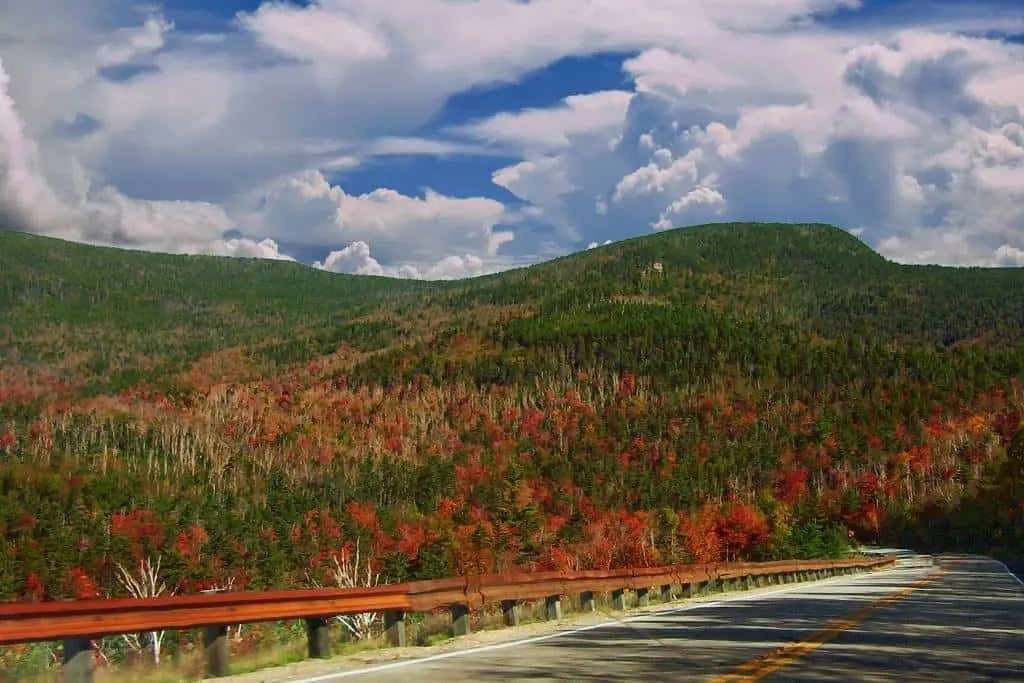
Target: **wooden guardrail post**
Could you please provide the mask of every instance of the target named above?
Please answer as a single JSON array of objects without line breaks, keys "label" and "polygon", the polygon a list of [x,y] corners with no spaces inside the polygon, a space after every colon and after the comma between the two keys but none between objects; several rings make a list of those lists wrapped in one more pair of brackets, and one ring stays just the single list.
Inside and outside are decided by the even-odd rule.
[{"label": "wooden guardrail post", "polygon": [[405,627],[406,623],[405,614],[403,611],[387,611],[384,615],[385,632],[386,638],[389,644],[395,647],[406,647],[406,631]]},{"label": "wooden guardrail post", "polygon": [[661,601],[666,603],[674,601],[675,595],[674,586],[671,584],[665,584],[660,587],[661,595]]},{"label": "wooden guardrail post", "polygon": [[613,609],[620,611],[626,610],[624,590],[620,588],[612,591],[612,603]]},{"label": "wooden guardrail post", "polygon": [[594,593],[591,591],[585,591],[580,594],[581,611],[586,612],[596,612],[596,602]]},{"label": "wooden guardrail post", "polygon": [[207,677],[222,677],[229,675],[229,650],[228,631],[226,626],[209,626],[203,629],[203,637],[205,668]]},{"label": "wooden guardrail post", "polygon": [[649,588],[639,588],[636,590],[637,600],[637,607],[646,607],[650,605],[649,596]]},{"label": "wooden guardrail post", "polygon": [[94,663],[90,638],[68,638],[63,641],[63,682],[68,683],[93,683]]},{"label": "wooden guardrail post", "polygon": [[554,621],[561,620],[562,616],[561,601],[559,595],[553,595],[545,597],[546,619]]},{"label": "wooden guardrail post", "polygon": [[501,606],[503,617],[503,623],[507,626],[513,627],[519,625],[520,621],[520,609],[518,601],[514,600],[501,600]]},{"label": "wooden guardrail post", "polygon": [[470,634],[470,614],[468,606],[463,604],[455,604],[450,607],[450,611],[452,619],[452,626],[454,635],[459,636]]},{"label": "wooden guardrail post", "polygon": [[689,582],[681,585],[681,594],[684,599],[690,599],[694,597],[695,593],[695,587],[693,582]]},{"label": "wooden guardrail post", "polygon": [[322,617],[306,618],[308,646],[308,656],[312,659],[321,659],[330,657],[331,652],[331,648],[328,625],[328,620]]}]

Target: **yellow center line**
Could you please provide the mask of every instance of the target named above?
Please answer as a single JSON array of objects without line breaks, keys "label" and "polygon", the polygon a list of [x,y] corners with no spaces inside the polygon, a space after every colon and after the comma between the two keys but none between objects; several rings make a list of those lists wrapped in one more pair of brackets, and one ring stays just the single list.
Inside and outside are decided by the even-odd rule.
[{"label": "yellow center line", "polygon": [[873,613],[890,605],[906,597],[919,588],[941,577],[946,571],[940,570],[914,582],[905,588],[872,602],[859,609],[851,615],[831,621],[822,628],[813,632],[801,641],[796,641],[744,663],[728,674],[713,679],[713,683],[752,683],[787,666],[855,626]]}]

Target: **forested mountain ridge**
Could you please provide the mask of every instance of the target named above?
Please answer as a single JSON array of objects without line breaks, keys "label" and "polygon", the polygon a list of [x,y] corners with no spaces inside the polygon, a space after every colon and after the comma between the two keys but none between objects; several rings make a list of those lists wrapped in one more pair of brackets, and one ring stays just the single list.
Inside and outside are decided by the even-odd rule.
[{"label": "forested mountain ridge", "polygon": [[849,531],[864,539],[1009,552],[1024,549],[1022,398],[1019,382],[1024,371],[1024,271],[904,266],[889,262],[842,229],[819,225],[722,224],[685,228],[620,242],[523,269],[457,282],[430,283],[323,273],[297,264],[119,251],[0,232],[0,595],[1,600],[120,594],[116,568],[159,556],[165,581],[183,592],[216,585],[297,587],[330,580],[333,559],[349,556],[356,542],[388,581],[521,568],[587,568],[715,559],[819,556],[843,553]]}]

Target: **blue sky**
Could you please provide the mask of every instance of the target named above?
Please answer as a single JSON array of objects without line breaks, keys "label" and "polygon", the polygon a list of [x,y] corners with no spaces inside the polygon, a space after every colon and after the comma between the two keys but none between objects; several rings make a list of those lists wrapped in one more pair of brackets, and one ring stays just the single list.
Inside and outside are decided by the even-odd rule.
[{"label": "blue sky", "polygon": [[321,0],[317,3],[97,0],[86,9],[77,0],[41,0],[0,9],[0,215],[6,225],[85,241],[164,251],[296,259],[331,270],[412,277],[463,277],[525,264],[656,230],[717,220],[829,221],[853,232],[890,258],[902,261],[998,266],[1024,265],[1024,19],[1018,1],[732,0],[722,3],[594,0],[421,0],[415,4],[357,0]]},{"label": "blue sky", "polygon": [[[585,57],[571,57],[559,60],[545,67],[526,74],[518,82],[507,84],[490,84],[458,93],[449,99],[437,115],[413,131],[412,135],[426,137],[441,135],[447,127],[470,123],[502,112],[556,106],[565,96],[587,94],[629,87],[629,82],[622,72],[622,64],[632,53],[606,53]],[[491,181],[491,173],[517,160],[513,155],[505,155],[495,151],[492,155],[443,157],[416,155],[399,155],[378,159],[367,168],[330,177],[344,181],[347,190],[356,193],[368,192],[385,185],[407,194],[421,194],[425,185],[445,194],[468,194],[486,196],[514,205],[521,203],[516,196]]]}]

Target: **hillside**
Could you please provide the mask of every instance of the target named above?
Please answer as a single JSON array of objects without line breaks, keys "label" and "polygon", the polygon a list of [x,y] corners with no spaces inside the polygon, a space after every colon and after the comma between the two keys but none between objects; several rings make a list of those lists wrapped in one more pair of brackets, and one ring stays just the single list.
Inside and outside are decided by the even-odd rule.
[{"label": "hillside", "polygon": [[[829,226],[715,225],[677,230],[630,240],[525,269],[456,283],[434,283],[332,274],[291,263],[198,256],[176,256],[102,248],[10,232],[0,232],[0,308],[10,312],[0,329],[0,356],[16,364],[46,368],[93,394],[172,377],[206,354],[242,346],[262,367],[306,361],[346,345],[367,353],[419,340],[424,348],[437,347],[430,331],[448,329],[448,336],[489,325],[485,338],[492,349],[516,339],[536,348],[562,345],[558,335],[599,344],[603,334],[634,336],[633,325],[681,339],[702,325],[736,327],[770,338],[813,333],[832,340],[851,334],[952,346],[959,344],[1016,345],[1024,336],[1024,281],[1019,271],[899,266],[886,261],[850,234]],[[515,318],[505,325],[492,325],[496,316]]]},{"label": "hillside", "polygon": [[844,230],[827,226],[724,224],[679,229],[621,242],[528,268],[459,282],[430,283],[327,274],[297,264],[118,251],[0,231],[0,514],[0,600],[120,592],[115,566],[161,555],[165,581],[185,592],[213,585],[298,586],[328,580],[332,557],[346,555],[356,541],[388,581],[522,567],[603,567],[705,559],[825,556],[844,552],[848,530],[862,539],[1005,551],[1024,551],[1024,522],[1016,483],[1024,452],[1020,380],[1024,372],[1024,271],[901,266],[887,261]]}]

